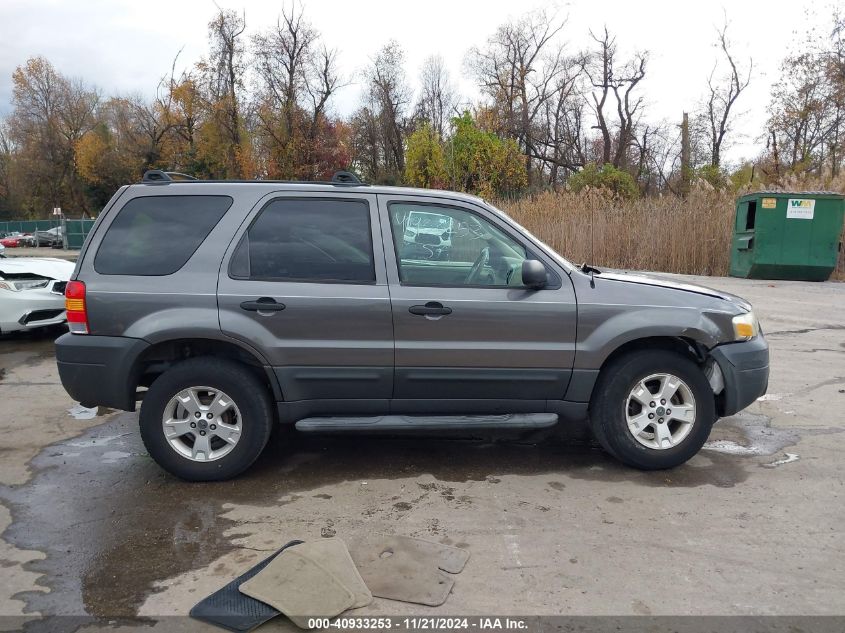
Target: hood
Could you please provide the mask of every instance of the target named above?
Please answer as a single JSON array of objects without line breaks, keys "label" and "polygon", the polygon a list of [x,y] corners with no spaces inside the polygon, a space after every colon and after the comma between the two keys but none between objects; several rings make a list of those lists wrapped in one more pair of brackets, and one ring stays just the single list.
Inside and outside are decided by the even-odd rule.
[{"label": "hood", "polygon": [[631,273],[624,271],[603,270],[596,278],[668,288],[713,297],[733,303],[748,311],[752,309],[751,305],[745,300],[735,295],[703,286],[688,283],[669,278],[651,274]]},{"label": "hood", "polygon": [[33,274],[61,281],[68,281],[75,268],[75,263],[66,260],[55,258],[40,258],[16,257],[0,259],[0,277],[7,275]]}]

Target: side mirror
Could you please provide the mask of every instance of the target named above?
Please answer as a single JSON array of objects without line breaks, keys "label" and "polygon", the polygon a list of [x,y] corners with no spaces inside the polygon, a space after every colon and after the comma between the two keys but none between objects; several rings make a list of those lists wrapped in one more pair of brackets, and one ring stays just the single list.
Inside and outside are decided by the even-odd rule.
[{"label": "side mirror", "polygon": [[533,289],[539,289],[543,287],[547,284],[547,273],[544,264],[537,260],[524,260],[522,266],[522,281],[524,286]]}]

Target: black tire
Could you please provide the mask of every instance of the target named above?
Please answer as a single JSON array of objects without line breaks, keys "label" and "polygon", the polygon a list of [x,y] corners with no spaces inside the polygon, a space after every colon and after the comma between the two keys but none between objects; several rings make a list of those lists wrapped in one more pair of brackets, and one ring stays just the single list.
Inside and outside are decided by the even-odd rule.
[{"label": "black tire", "polygon": [[[606,451],[628,466],[643,470],[656,470],[672,468],[684,463],[697,454],[708,438],[713,424],[716,420],[715,399],[709,384],[702,370],[690,359],[674,352],[663,350],[641,350],[620,356],[602,370],[592,395],[590,409],[590,424],[593,434]],[[674,447],[662,449],[650,448],[637,441],[629,429],[625,414],[629,394],[638,382],[651,375],[660,373],[672,374],[685,382],[695,399],[695,418],[687,436]]]},{"label": "black tire", "polygon": [[[273,424],[272,404],[267,387],[259,381],[250,368],[237,362],[209,357],[198,357],[179,363],[158,377],[151,385],[143,400],[140,415],[140,429],[143,442],[148,452],[163,469],[182,479],[190,481],[212,481],[229,479],[238,475],[252,465],[267,444]],[[182,390],[193,386],[205,386],[222,390],[234,401],[241,415],[241,431],[239,439],[229,453],[213,461],[199,462],[179,454],[169,443],[162,428],[162,417],[169,401]]]}]

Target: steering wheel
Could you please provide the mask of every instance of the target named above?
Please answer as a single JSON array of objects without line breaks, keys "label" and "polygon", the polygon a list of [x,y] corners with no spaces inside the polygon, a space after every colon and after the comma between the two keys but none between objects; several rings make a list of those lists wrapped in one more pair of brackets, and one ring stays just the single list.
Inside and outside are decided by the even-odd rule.
[{"label": "steering wheel", "polygon": [[481,283],[481,274],[484,268],[488,265],[490,258],[490,251],[489,247],[484,247],[480,252],[477,258],[473,264],[466,278],[464,283],[468,285],[476,285]]}]

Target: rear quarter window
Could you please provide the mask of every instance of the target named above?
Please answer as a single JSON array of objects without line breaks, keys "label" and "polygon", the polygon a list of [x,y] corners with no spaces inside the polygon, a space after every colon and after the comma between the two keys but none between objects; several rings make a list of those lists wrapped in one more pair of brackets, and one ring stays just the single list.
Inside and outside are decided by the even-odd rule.
[{"label": "rear quarter window", "polygon": [[150,196],[134,198],[125,204],[111,223],[99,247],[94,260],[94,267],[97,273],[107,275],[125,275],[160,276],[172,274],[182,268],[231,206],[234,200],[228,196]]}]

